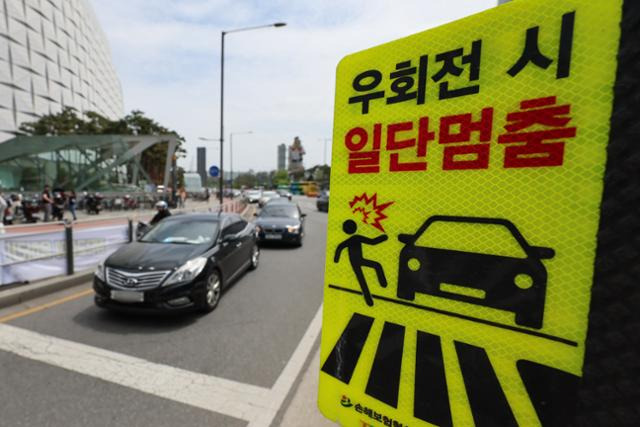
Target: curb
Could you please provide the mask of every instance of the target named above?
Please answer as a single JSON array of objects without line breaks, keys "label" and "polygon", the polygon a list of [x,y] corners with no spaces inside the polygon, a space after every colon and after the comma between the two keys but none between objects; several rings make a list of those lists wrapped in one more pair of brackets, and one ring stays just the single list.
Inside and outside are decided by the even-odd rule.
[{"label": "curb", "polygon": [[80,272],[70,276],[55,277],[34,283],[20,286],[4,291],[0,291],[0,308],[2,308],[18,304],[28,300],[32,299],[78,285],[91,279],[94,273],[93,269]]}]

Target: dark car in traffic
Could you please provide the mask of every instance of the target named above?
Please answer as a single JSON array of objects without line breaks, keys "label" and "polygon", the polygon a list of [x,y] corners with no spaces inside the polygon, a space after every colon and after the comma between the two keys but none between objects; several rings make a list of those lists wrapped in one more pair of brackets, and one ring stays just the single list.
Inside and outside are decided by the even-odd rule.
[{"label": "dark car in traffic", "polygon": [[316,201],[316,204],[318,211],[324,212],[328,212],[329,208],[329,190],[326,190],[321,193],[318,197]]},{"label": "dark car in traffic", "polygon": [[257,216],[257,218],[255,222],[258,236],[258,241],[261,243],[269,242],[288,243],[301,246],[304,238],[304,219],[307,215],[302,213],[297,205],[289,202],[284,203],[280,202],[266,204]]},{"label": "dark car in traffic", "polygon": [[209,312],[216,307],[220,299],[222,290],[247,269],[257,269],[260,254],[256,239],[255,226],[236,214],[221,213],[217,214],[183,214],[165,218],[136,241],[122,246],[97,267],[94,277],[95,304],[100,307],[179,311],[193,309]]},{"label": "dark car in traffic", "polygon": [[541,260],[553,258],[556,252],[551,248],[530,245],[512,222],[501,218],[460,217],[435,215],[427,219],[415,234],[400,234],[397,239],[405,245],[400,252],[397,297],[408,300],[414,300],[416,292],[514,312],[516,324],[538,329],[542,327],[547,283],[547,269]]}]

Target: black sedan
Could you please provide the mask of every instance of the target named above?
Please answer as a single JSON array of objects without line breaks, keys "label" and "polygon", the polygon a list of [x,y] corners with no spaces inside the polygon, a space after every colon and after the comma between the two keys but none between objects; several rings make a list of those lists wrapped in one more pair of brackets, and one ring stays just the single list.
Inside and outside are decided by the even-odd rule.
[{"label": "black sedan", "polygon": [[94,276],[95,304],[100,307],[111,308],[131,308],[180,311],[178,310],[197,309],[206,312],[213,310],[219,302],[222,290],[247,269],[257,269],[260,254],[256,239],[255,226],[236,214],[191,214],[177,215],[165,218],[138,240],[120,248],[99,265]]},{"label": "black sedan", "polygon": [[302,213],[297,205],[290,203],[268,203],[259,213],[255,222],[258,233],[258,239],[260,243],[269,242],[274,242],[291,243],[301,247],[304,236],[304,219],[307,215]]}]

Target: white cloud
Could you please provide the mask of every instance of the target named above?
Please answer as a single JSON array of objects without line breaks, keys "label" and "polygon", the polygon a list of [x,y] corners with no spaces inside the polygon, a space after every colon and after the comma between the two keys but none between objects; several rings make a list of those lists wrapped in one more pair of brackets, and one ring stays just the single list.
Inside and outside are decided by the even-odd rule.
[{"label": "white cloud", "polygon": [[[228,29],[281,21],[288,21],[288,27],[227,35],[225,59],[225,138],[228,144],[229,132],[252,130],[253,134],[234,137],[234,170],[268,170],[276,168],[276,145],[291,142],[295,136],[300,136],[307,151],[305,164],[309,166],[323,162],[323,139],[331,137],[332,126],[335,66],[345,55],[405,36],[493,7],[498,2],[491,0],[407,0],[391,2],[384,0],[338,0],[310,2],[289,0],[258,1],[153,0],[93,0],[98,17],[110,41],[116,68],[121,78],[127,110],[139,109],[186,137],[190,156],[181,164],[188,168],[195,166],[195,148],[203,144],[198,136],[219,137],[219,81],[220,31]],[[217,142],[209,142],[208,164],[217,164]]]}]

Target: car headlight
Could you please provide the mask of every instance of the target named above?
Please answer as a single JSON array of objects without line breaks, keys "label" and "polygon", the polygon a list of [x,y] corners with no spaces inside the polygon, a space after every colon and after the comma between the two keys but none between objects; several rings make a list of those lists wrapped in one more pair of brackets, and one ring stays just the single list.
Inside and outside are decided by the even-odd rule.
[{"label": "car headlight", "polygon": [[183,265],[176,270],[165,282],[162,286],[166,286],[178,283],[191,281],[201,273],[205,266],[207,262],[207,257],[199,257],[188,261]]},{"label": "car headlight", "polygon": [[294,225],[292,226],[288,226],[286,227],[288,232],[291,233],[297,233],[299,231],[300,227],[300,225]]},{"label": "car headlight", "polygon": [[99,264],[98,265],[94,274],[97,278],[104,282],[106,282],[105,268],[104,261],[103,261]]}]

